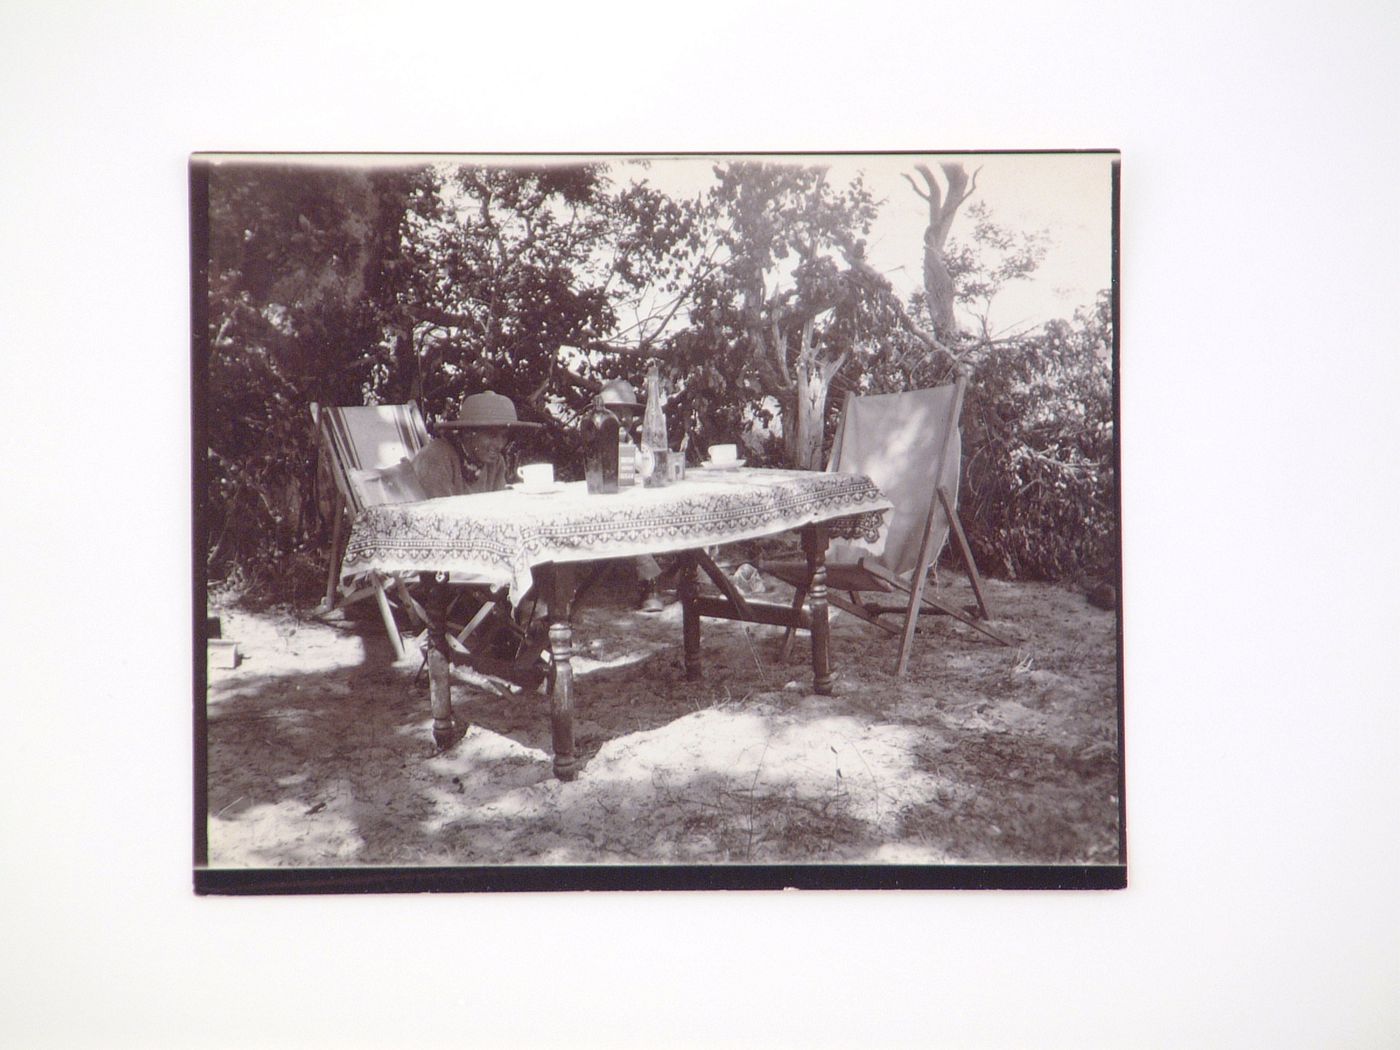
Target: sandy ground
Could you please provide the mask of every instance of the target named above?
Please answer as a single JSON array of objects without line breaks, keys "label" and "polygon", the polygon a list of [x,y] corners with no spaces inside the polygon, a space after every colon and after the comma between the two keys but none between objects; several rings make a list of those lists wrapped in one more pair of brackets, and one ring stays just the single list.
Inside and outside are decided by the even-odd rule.
[{"label": "sandy ground", "polygon": [[[427,684],[420,654],[396,664],[373,609],[339,624],[285,611],[211,607],[244,656],[236,669],[210,669],[207,700],[209,862],[214,867],[604,863],[830,862],[1099,864],[1119,862],[1119,748],[1115,618],[1067,587],[986,581],[993,628],[1015,643],[1003,648],[949,617],[926,617],[906,679],[892,677],[898,640],[833,609],[834,697],[812,694],[809,648],[800,635],[786,663],[774,662],[782,629],[706,620],[702,631],[705,677],[692,684],[682,674],[680,604],[651,615],[634,610],[631,581],[622,569],[597,586],[574,620],[580,775],[567,785],[553,778],[545,692],[499,694],[465,670],[454,670],[454,707],[472,725],[463,740],[441,753],[432,744]],[[972,600],[965,578],[944,571],[939,592],[960,604]],[[791,593],[780,583],[762,597],[783,600]]]}]

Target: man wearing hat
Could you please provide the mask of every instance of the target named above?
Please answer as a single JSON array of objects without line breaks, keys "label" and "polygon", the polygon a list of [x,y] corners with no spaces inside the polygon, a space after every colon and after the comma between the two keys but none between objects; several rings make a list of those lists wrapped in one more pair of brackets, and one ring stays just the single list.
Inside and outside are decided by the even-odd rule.
[{"label": "man wearing hat", "polygon": [[[412,459],[412,466],[429,498],[499,491],[507,487],[508,471],[502,452],[513,432],[538,428],[541,424],[520,422],[511,400],[490,390],[463,398],[456,419],[439,421],[437,435]],[[470,662],[475,669],[533,690],[545,677],[547,668],[540,655],[539,639],[530,637],[528,623],[512,624],[511,617],[498,606],[485,628],[477,632]],[[482,598],[476,595],[472,600],[479,609]]]},{"label": "man wearing hat", "polygon": [[508,480],[507,466],[501,453],[513,432],[539,428],[540,424],[519,421],[513,404],[509,398],[490,390],[464,397],[456,419],[440,421],[437,426],[438,434],[412,459],[412,466],[429,498],[504,490]]}]

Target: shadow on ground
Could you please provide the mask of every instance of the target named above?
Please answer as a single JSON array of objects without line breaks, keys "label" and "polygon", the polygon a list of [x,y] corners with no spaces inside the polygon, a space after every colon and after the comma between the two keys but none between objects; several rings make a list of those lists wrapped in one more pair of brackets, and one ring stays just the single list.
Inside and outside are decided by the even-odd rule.
[{"label": "shadow on ground", "polygon": [[564,785],[552,777],[547,697],[541,692],[500,696],[457,677],[453,705],[472,725],[463,740],[441,753],[432,744],[426,680],[415,664],[395,664],[374,619],[331,626],[295,616],[225,610],[226,635],[239,639],[249,657],[237,670],[211,672],[206,713],[210,862],[216,866],[743,862],[1112,863],[1119,859],[1118,733],[1114,619],[1071,592],[1042,585],[989,583],[997,625],[1019,644],[1005,649],[942,617],[922,633],[906,679],[891,676],[896,642],[850,616],[832,619],[837,696],[814,696],[805,641],[781,664],[774,660],[781,629],[706,621],[703,636],[704,677],[686,682],[681,659],[679,606],[649,616],[633,609],[629,580],[605,581],[576,616],[577,745],[584,764],[577,780]]}]

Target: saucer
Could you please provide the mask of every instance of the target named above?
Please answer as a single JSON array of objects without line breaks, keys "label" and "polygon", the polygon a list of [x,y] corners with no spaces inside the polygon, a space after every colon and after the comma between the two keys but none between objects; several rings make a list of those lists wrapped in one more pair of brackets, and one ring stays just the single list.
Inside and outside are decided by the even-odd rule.
[{"label": "saucer", "polygon": [[711,461],[706,461],[698,465],[700,469],[719,471],[725,471],[732,470],[745,466],[746,459],[737,459],[728,463],[718,464]]},{"label": "saucer", "polygon": [[512,490],[522,494],[531,495],[538,495],[553,494],[562,491],[564,487],[562,483],[556,482],[546,486],[532,487],[527,486],[523,483],[517,483],[510,486]]}]

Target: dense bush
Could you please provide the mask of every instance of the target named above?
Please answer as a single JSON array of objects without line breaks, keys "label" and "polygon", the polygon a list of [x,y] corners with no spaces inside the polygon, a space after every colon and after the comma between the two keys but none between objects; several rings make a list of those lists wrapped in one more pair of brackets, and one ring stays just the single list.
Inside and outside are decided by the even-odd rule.
[{"label": "dense bush", "polygon": [[[610,301],[596,290],[608,275],[591,272],[594,258],[631,219],[636,194],[619,204],[593,167],[579,166],[504,171],[460,166],[447,173],[426,167],[371,169],[229,162],[209,169],[208,335],[202,424],[208,447],[202,505],[209,578],[254,593],[303,598],[323,587],[335,494],[321,460],[309,406],[417,402],[430,420],[452,414],[462,395],[489,387],[514,399],[525,419],[570,421],[588,398],[559,366],[557,349],[611,323]],[[522,442],[520,455],[558,460],[566,478],[577,457],[577,429],[555,425]],[[633,262],[667,246],[664,235],[621,253]]]},{"label": "dense bush", "polygon": [[399,223],[413,187],[398,173],[378,175],[267,164],[214,165],[209,173],[209,255],[203,428],[207,446],[202,507],[209,577],[255,591],[267,588],[286,598],[315,592],[314,552],[328,545],[329,478],[317,471],[317,450],[310,404],[361,404],[394,349],[386,327],[395,294],[386,277],[394,262]]},{"label": "dense bush", "polygon": [[1117,495],[1111,355],[1111,303],[1105,292],[1092,313],[1079,312],[1072,323],[1054,322],[1038,335],[991,348],[980,354],[964,410],[964,473],[959,510],[980,569],[993,575],[1029,579],[1114,578],[1118,558]]}]

